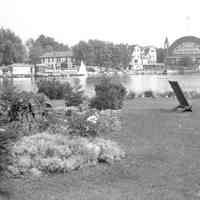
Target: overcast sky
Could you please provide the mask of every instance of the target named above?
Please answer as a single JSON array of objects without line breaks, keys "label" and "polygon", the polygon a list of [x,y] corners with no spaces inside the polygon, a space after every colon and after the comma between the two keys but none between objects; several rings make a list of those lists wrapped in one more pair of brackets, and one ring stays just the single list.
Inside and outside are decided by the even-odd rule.
[{"label": "overcast sky", "polygon": [[146,45],[153,45],[159,47],[163,46],[164,39],[167,35],[171,44],[176,39],[185,35],[192,35],[200,37],[200,4],[199,0],[1,0],[0,19],[0,26],[11,29],[13,31],[25,41],[31,37],[35,39],[41,34],[53,37],[58,41],[67,44],[71,46],[81,40],[96,39],[118,43],[124,43]]}]

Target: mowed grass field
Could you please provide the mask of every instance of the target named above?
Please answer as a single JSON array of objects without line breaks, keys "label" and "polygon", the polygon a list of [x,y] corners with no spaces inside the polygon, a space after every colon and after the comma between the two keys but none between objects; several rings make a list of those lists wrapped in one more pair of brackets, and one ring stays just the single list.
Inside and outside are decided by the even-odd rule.
[{"label": "mowed grass field", "polygon": [[120,143],[127,153],[127,157],[123,160],[112,165],[103,164],[93,167],[82,169],[66,174],[58,174],[36,178],[8,179],[2,182],[2,187],[10,191],[10,199],[17,200],[192,200],[200,199],[200,100],[196,100],[192,101],[194,111],[183,113],[169,111],[178,104],[175,99],[165,99],[139,98],[125,102],[121,115],[123,127],[121,132],[104,136],[112,139]]}]

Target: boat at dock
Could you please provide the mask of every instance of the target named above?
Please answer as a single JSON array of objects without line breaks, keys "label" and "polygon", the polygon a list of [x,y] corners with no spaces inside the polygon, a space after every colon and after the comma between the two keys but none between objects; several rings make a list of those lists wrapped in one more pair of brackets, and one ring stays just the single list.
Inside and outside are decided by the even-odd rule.
[{"label": "boat at dock", "polygon": [[80,66],[76,73],[72,73],[68,75],[73,76],[87,76],[88,75],[87,71],[86,66],[83,62],[84,61],[82,61]]}]

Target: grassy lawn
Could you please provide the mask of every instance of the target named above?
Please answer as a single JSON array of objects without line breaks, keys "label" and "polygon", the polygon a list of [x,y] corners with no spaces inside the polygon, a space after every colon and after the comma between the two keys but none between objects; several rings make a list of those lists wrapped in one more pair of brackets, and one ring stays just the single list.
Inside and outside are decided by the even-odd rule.
[{"label": "grassy lawn", "polygon": [[198,99],[193,101],[194,112],[188,113],[169,112],[169,109],[175,107],[177,103],[174,99],[162,99],[141,98],[125,102],[122,114],[123,129],[121,133],[105,136],[118,142],[126,149],[127,157],[123,160],[110,166],[104,164],[95,167],[87,168],[67,174],[52,175],[35,179],[14,179],[6,180],[2,183],[2,187],[7,188],[11,193],[10,199],[17,200],[100,200],[186,200],[199,199],[198,194],[200,190],[200,103]]}]

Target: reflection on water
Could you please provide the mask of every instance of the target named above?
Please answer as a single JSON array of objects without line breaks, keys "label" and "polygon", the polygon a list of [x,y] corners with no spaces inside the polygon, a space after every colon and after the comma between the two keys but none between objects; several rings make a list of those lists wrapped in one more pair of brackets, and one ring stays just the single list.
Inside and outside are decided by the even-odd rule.
[{"label": "reflection on water", "polygon": [[[131,75],[115,76],[114,78],[118,80],[126,87],[128,91],[132,91],[138,93],[140,93],[147,90],[152,90],[152,91],[161,93],[163,92],[170,91],[171,89],[169,83],[168,85],[168,80],[177,80],[180,84],[183,89],[183,90],[190,91],[196,91],[200,92],[200,75],[198,74],[192,74],[188,75],[135,75]],[[63,82],[69,82],[73,86],[77,85],[81,85],[83,89],[88,96],[93,96],[94,94],[94,88],[95,84],[99,82],[100,78],[101,77],[87,77],[81,76],[81,77],[59,78],[55,78]],[[0,81],[0,86],[1,88],[4,83],[4,82],[8,81],[15,85],[18,88],[22,90],[36,92],[37,90],[37,81],[41,79],[42,78],[33,79],[35,78],[20,78],[6,79],[6,80],[1,78]]]}]

